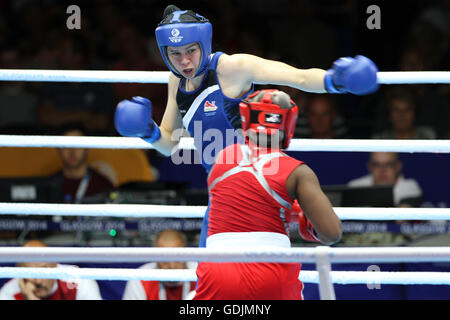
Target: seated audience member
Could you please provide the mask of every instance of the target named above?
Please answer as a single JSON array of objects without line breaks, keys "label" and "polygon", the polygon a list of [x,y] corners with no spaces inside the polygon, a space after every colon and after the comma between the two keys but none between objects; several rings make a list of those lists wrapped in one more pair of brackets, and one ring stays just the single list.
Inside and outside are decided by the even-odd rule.
[{"label": "seated audience member", "polygon": [[374,139],[436,139],[436,132],[432,127],[426,126],[420,126],[416,124],[417,116],[417,102],[415,98],[408,89],[399,87],[390,92],[388,95],[386,103],[388,108],[390,127],[380,132],[376,133],[371,137]]},{"label": "seated audience member", "polygon": [[[93,168],[89,167],[87,162],[89,150],[87,149],[75,148],[60,148],[58,152],[62,162],[62,170],[55,174],[62,175],[63,192],[64,196],[64,202],[69,203],[80,203],[83,198],[87,196],[91,196],[101,192],[112,190],[114,187],[111,181],[102,174]],[[60,135],[71,136],[82,136],[86,135],[86,131],[82,125],[77,123],[69,123],[62,126],[60,130]]]},{"label": "seated audience member", "polygon": [[[132,280],[127,282],[123,297],[123,300],[182,300],[187,299],[188,294],[195,289],[196,282],[167,282],[136,280]],[[188,244],[184,234],[175,230],[163,230],[156,236],[155,243],[156,247],[184,247]],[[141,266],[140,268],[147,269],[196,269],[196,263],[184,262],[158,262],[156,263],[148,263]]]},{"label": "seated audience member", "polygon": [[393,185],[394,206],[398,206],[415,207],[420,206],[422,199],[422,191],[418,183],[413,179],[407,179],[403,176],[402,171],[403,165],[399,157],[398,153],[384,152],[371,152],[369,160],[367,164],[368,171],[370,172],[368,175],[352,180],[348,184],[349,186],[358,187],[363,187],[379,185]]},{"label": "seated audience member", "polygon": [[305,115],[298,118],[295,134],[296,139],[297,138],[330,139],[345,138],[347,137],[348,131],[343,118],[338,114],[333,98],[322,95],[316,95],[314,96],[310,96],[305,106]]},{"label": "seated audience member", "polygon": [[[87,279],[59,280],[61,279],[31,279],[15,278],[8,281],[0,290],[0,300],[102,300],[97,282],[95,280]],[[64,265],[56,263],[36,262],[18,263],[16,267],[45,268],[75,268],[78,266]],[[31,240],[24,244],[24,247],[46,247],[45,243],[35,240]]]}]

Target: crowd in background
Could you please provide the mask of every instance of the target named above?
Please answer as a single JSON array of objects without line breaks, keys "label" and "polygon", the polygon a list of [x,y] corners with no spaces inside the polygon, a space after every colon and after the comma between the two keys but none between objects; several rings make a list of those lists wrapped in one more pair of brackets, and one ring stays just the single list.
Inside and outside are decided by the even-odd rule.
[{"label": "crowd in background", "polygon": [[[279,60],[301,68],[315,67],[328,69],[336,58],[343,56],[366,55],[375,61],[381,71],[403,71],[448,70],[450,58],[450,0],[416,1],[380,4],[381,30],[369,30],[366,24],[368,2],[355,0],[337,1],[328,0],[316,1],[244,1],[222,0],[213,2],[199,1],[189,4],[192,8],[210,19],[214,27],[213,50],[229,53],[251,53],[265,58]],[[166,5],[166,1],[84,1],[20,0],[0,2],[0,68],[107,70],[166,70],[155,42],[154,30]],[[366,97],[325,95],[321,98],[285,87],[303,110],[298,122],[296,137],[329,138],[449,138],[450,96],[448,85],[411,85],[400,89],[396,86],[382,86],[378,92]],[[118,101],[138,95],[147,97],[153,101],[156,122],[160,122],[166,103],[166,86],[160,84],[51,83],[1,82],[0,87],[0,129],[5,134],[52,133],[52,129],[66,121],[81,121],[92,133],[104,135],[118,135],[113,126],[112,116]],[[81,29],[69,30],[66,25],[69,14],[65,11],[70,4],[78,4],[81,12]]]},{"label": "crowd in background", "polygon": [[[366,24],[367,15],[366,8],[378,1],[336,0],[245,0],[189,1],[189,8],[183,3],[172,3],[185,9],[192,9],[210,19],[213,26],[213,51],[223,51],[229,54],[247,53],[285,62],[299,68],[330,68],[334,60],[343,56],[366,55],[376,63],[381,71],[448,71],[450,64],[450,0],[420,1],[422,0],[381,2],[381,30],[369,30]],[[100,0],[83,1],[33,0],[0,1],[0,69],[125,70],[148,71],[167,71],[156,44],[154,31],[168,2],[159,0],[142,1],[138,0],[122,1]],[[381,86],[376,93],[363,97],[348,95],[324,95],[310,94],[290,88],[278,87],[288,92],[301,109],[294,138],[450,139],[450,87],[446,85]],[[91,135],[118,136],[114,128],[113,115],[118,101],[136,96],[145,96],[153,101],[155,122],[160,123],[166,103],[167,88],[165,84],[6,82],[0,83],[0,134],[57,134],[60,126],[68,122],[81,122]],[[81,10],[81,30],[69,30],[66,25],[68,5],[77,4]]]}]

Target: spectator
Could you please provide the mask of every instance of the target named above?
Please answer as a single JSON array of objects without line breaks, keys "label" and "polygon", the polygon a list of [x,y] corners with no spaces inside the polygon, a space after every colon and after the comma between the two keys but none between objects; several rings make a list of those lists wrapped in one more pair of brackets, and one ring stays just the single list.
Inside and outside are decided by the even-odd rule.
[{"label": "spectator", "polygon": [[[8,281],[0,290],[0,300],[101,300],[100,290],[96,281],[89,279],[66,280],[54,279],[29,279],[15,278]],[[19,263],[16,267],[45,268],[73,268],[77,266],[63,265],[57,263],[41,262],[29,262],[27,263]],[[31,240],[24,244],[24,247],[47,247],[43,242],[36,240]]]},{"label": "spectator", "polygon": [[[132,280],[127,282],[123,297],[123,300],[181,300],[186,299],[188,294],[195,289],[196,282],[176,282],[142,281]],[[155,241],[156,247],[184,247],[188,244],[184,234],[175,230],[164,230],[157,234]],[[140,267],[143,269],[153,269],[157,268],[162,269],[196,269],[196,263],[174,262],[158,262],[156,263],[147,263]]]},{"label": "spectator", "polygon": [[384,152],[372,152],[367,166],[369,174],[359,178],[350,181],[348,184],[353,187],[362,187],[380,185],[393,185],[393,191],[394,205],[404,207],[416,207],[420,206],[422,199],[422,191],[416,180],[412,179],[406,179],[402,173],[403,165],[399,157],[398,153]]},{"label": "spectator", "polygon": [[334,100],[331,97],[323,95],[316,95],[310,97],[305,106],[305,116],[298,118],[296,130],[296,138],[330,139],[337,138],[347,138],[347,128],[344,120],[337,112]]},{"label": "spectator", "polygon": [[[89,166],[87,162],[89,150],[87,149],[75,148],[60,148],[58,152],[62,162],[62,170],[55,175],[62,175],[63,183],[64,202],[69,203],[79,203],[84,197],[93,195],[102,192],[112,190],[114,187],[111,181],[104,175]],[[61,135],[70,136],[82,136],[86,135],[86,131],[82,125],[77,123],[68,123],[61,127],[60,132]]]},{"label": "spectator", "polygon": [[377,139],[436,139],[436,132],[432,127],[426,126],[420,126],[416,124],[417,107],[417,103],[415,98],[409,90],[400,87],[395,89],[388,94],[387,101],[388,113],[389,111],[390,128],[384,130],[373,135],[372,138]]}]

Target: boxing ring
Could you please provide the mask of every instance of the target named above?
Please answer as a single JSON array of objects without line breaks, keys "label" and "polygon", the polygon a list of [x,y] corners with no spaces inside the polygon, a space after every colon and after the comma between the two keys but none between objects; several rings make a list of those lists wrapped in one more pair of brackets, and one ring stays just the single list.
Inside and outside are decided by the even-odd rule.
[{"label": "boxing ring", "polygon": [[[181,261],[244,262],[296,262],[316,264],[316,271],[302,271],[299,278],[305,283],[318,283],[321,299],[336,299],[333,284],[417,284],[450,285],[450,272],[383,272],[331,271],[331,264],[342,263],[436,262],[450,262],[450,247],[373,247],[339,248],[323,246],[300,248],[251,247],[239,248],[143,248],[134,247],[120,248],[83,248],[61,247],[56,248],[0,247],[0,263],[29,262],[122,262]],[[0,203],[0,215],[38,215],[153,218],[202,218],[206,210],[205,206],[180,206],[113,204],[56,204],[34,203]],[[135,269],[131,274],[130,269],[80,268],[38,268],[0,267],[0,278],[27,278],[127,280],[196,281],[195,270],[161,270]],[[383,140],[325,140],[292,139],[288,151],[372,152],[376,151],[436,153],[450,153],[450,140],[444,140]],[[167,83],[170,72],[127,71],[23,70],[5,70],[0,70],[0,81],[88,82]],[[138,138],[116,137],[79,137],[0,135],[0,147],[87,148],[132,149],[153,149],[151,145]],[[450,209],[444,208],[334,208],[340,220],[450,220]],[[450,72],[378,72],[378,84],[450,84]],[[194,149],[193,138],[182,138],[179,149]]]}]

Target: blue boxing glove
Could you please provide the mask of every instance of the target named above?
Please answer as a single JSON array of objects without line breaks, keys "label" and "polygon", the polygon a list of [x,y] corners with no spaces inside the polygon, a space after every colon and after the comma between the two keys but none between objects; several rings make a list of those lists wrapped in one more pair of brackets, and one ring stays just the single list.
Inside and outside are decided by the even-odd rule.
[{"label": "blue boxing glove", "polygon": [[378,89],[377,76],[378,69],[374,62],[363,56],[359,55],[354,58],[348,57],[341,58],[335,61],[331,69],[327,70],[324,81],[325,81],[325,89],[330,93],[346,93],[348,92],[357,95],[363,95],[373,93]]},{"label": "blue boxing glove", "polygon": [[152,104],[150,100],[142,97],[133,97],[132,100],[122,100],[117,106],[115,113],[115,125],[116,129],[122,136],[133,137],[137,137],[141,138],[147,142],[152,143],[160,139],[161,135],[159,127],[152,118]]}]

